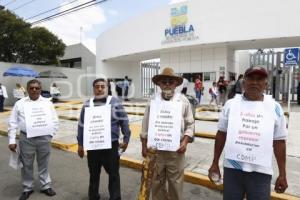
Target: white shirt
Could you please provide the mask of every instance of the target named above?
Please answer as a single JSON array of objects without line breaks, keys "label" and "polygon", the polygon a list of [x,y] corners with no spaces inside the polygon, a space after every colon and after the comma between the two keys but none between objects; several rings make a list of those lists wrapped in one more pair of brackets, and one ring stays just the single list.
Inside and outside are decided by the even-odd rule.
[{"label": "white shirt", "polygon": [[213,86],[212,89],[212,93],[216,96],[218,96],[218,88]]},{"label": "white shirt", "polygon": [[8,98],[6,87],[3,85],[1,85],[0,90],[0,95],[4,97],[4,98]]},{"label": "white shirt", "polygon": [[[32,101],[29,97],[25,97],[16,102],[11,113],[8,124],[8,128],[9,144],[16,144],[16,134],[18,129],[20,129],[20,131],[26,132],[26,126],[25,119],[24,106],[25,102],[29,102]],[[51,108],[53,124],[54,124],[54,131],[53,136],[58,130],[58,117],[53,105],[48,99],[41,96],[35,101],[40,101],[47,102],[48,104]]]},{"label": "white shirt", "polygon": [[187,88],[189,84],[189,81],[185,78],[183,78],[182,86],[183,88]]},{"label": "white shirt", "polygon": [[23,91],[21,88],[17,89],[17,88],[13,90],[13,94],[14,98],[20,99],[24,97],[25,97],[24,89]]},{"label": "white shirt", "polygon": [[[274,112],[276,117],[274,127],[273,140],[286,140],[287,138],[286,120],[284,116],[283,111],[279,103],[278,103],[274,101]],[[224,167],[238,169],[243,171],[252,172],[254,172],[253,171],[272,175],[273,171],[272,167],[264,167],[257,165],[236,161],[234,160],[224,159]],[[228,119],[230,111],[230,108],[236,105],[233,105],[233,99],[229,99],[224,106],[219,118],[218,129],[218,130],[223,132],[227,132],[228,123]],[[250,102],[244,97],[241,98],[241,103],[245,103]],[[266,94],[263,99],[267,98]]]},{"label": "white shirt", "polygon": [[126,78],[125,80],[124,78],[123,85],[125,88],[128,87],[129,87],[129,82]]},{"label": "white shirt", "polygon": [[50,89],[50,93],[51,95],[55,95],[60,94],[60,91],[58,87],[55,87],[51,86]]}]

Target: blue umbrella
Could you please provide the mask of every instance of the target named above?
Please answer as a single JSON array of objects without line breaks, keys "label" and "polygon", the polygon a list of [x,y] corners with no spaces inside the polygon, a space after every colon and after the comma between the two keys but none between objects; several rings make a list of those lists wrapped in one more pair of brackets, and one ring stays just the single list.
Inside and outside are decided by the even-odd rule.
[{"label": "blue umbrella", "polygon": [[26,77],[38,77],[38,73],[30,68],[27,68],[19,66],[14,66],[16,67],[12,67],[6,70],[3,74],[3,76],[9,76]]}]

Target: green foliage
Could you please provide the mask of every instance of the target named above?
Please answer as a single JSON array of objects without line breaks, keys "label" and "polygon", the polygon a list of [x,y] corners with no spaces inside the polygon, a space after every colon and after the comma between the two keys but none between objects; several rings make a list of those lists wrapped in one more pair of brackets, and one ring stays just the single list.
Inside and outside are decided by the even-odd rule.
[{"label": "green foliage", "polygon": [[0,13],[0,61],[7,62],[16,62],[32,64],[57,64],[57,57],[63,56],[65,48],[65,45],[62,40],[59,39],[45,28],[41,27],[31,27],[31,25],[7,10],[2,10]]}]

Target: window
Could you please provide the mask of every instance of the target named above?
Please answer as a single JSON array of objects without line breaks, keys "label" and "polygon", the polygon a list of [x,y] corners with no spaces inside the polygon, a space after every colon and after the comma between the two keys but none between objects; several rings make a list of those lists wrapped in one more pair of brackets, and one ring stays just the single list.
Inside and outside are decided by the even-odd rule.
[{"label": "window", "polygon": [[82,65],[81,58],[74,58],[72,59],[60,60],[62,68],[63,67],[70,68],[74,68],[81,69],[82,67]]},{"label": "window", "polygon": [[216,81],[216,73],[214,72],[204,72],[203,75],[204,73],[203,81]]}]

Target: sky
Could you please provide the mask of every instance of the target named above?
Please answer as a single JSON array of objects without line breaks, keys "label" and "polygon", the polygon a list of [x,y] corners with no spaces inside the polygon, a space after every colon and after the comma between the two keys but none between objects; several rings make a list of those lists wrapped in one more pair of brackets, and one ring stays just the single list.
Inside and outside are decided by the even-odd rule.
[{"label": "sky", "polygon": [[[63,40],[66,45],[77,44],[81,41],[84,45],[88,47],[92,52],[96,53],[96,38],[104,31],[133,17],[139,16],[146,12],[153,10],[157,8],[185,1],[187,0],[106,0],[104,2],[94,6],[83,9],[67,15],[38,24],[35,26],[43,26]],[[5,5],[6,9],[13,11],[14,13],[28,22],[33,22],[48,16],[86,2],[91,0],[76,0],[78,1],[70,0],[0,0],[0,5]],[[25,20],[33,16],[61,5],[65,5],[61,8],[32,19]],[[72,2],[73,3],[66,5],[65,4]]]}]

